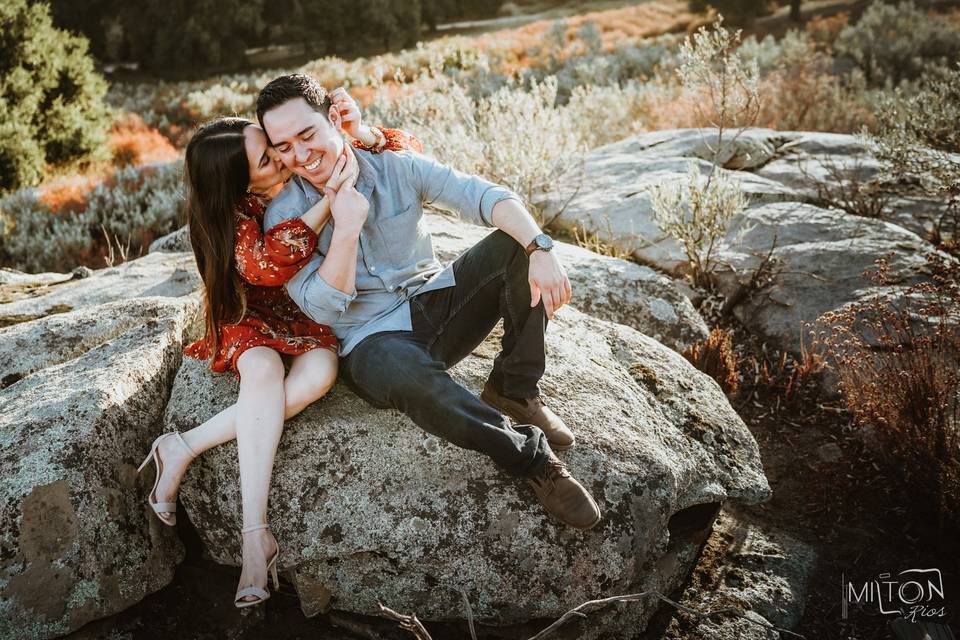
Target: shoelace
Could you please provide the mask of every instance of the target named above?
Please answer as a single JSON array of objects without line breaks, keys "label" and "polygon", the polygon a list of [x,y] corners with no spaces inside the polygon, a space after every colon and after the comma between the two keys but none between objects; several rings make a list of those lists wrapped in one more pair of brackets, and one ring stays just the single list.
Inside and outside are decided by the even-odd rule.
[{"label": "shoelace", "polygon": [[554,459],[549,461],[548,459],[547,466],[553,473],[562,477],[570,477],[570,474],[564,462]]}]

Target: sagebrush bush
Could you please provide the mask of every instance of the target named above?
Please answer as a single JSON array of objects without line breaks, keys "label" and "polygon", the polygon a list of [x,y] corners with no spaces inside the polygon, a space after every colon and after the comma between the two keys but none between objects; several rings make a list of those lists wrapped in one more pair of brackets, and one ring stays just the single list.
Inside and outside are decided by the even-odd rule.
[{"label": "sagebrush bush", "polygon": [[507,86],[488,97],[475,101],[461,84],[438,78],[432,92],[415,92],[391,101],[382,99],[370,109],[373,120],[408,129],[424,142],[425,150],[444,162],[462,171],[479,174],[512,188],[529,203],[533,196],[551,186],[551,181],[575,162],[584,149],[582,129],[592,123],[556,105],[557,82],[549,77],[526,91],[514,85]]},{"label": "sagebrush bush", "polygon": [[688,274],[695,285],[709,288],[715,264],[713,258],[732,220],[746,209],[747,201],[739,182],[720,167],[720,160],[728,145],[742,133],[743,129],[728,131],[733,126],[751,126],[755,121],[760,108],[758,64],[742,57],[739,50],[740,32],[729,32],[719,20],[713,27],[700,29],[683,43],[680,52],[679,75],[686,91],[704,99],[694,109],[700,120],[700,126],[716,128],[705,138],[712,153],[712,164],[706,175],[702,175],[696,163],[690,162],[686,182],[671,181],[655,185],[651,192],[654,221],[662,232],[678,241],[687,258]]},{"label": "sagebrush bush", "polygon": [[897,86],[904,80],[918,77],[933,66],[953,66],[960,58],[960,30],[939,16],[920,9],[910,0],[896,4],[874,1],[856,23],[845,27],[833,43],[837,55],[850,58],[859,66],[870,86]]},{"label": "sagebrush bush", "polygon": [[31,272],[58,270],[66,271],[87,261],[94,239],[90,232],[87,218],[81,213],[67,212],[61,215],[54,214],[46,204],[39,199],[34,191],[25,188],[0,200],[0,255],[3,266]]},{"label": "sagebrush bush", "polygon": [[868,90],[863,74],[857,70],[844,76],[833,73],[835,62],[828,49],[816,41],[806,32],[791,30],[778,41],[769,36],[758,42],[752,38],[747,38],[740,52],[748,59],[756,61],[763,75],[759,88],[762,104],[756,125],[782,130],[824,131],[849,133],[858,132],[863,126],[874,127],[873,110],[874,104],[879,98],[879,92]]},{"label": "sagebrush bush", "polygon": [[960,65],[922,87],[912,96],[899,90],[883,102],[878,113],[878,132],[870,138],[876,145],[876,155],[883,163],[886,182],[907,183],[946,202],[947,206],[936,222],[931,240],[946,250],[960,254],[960,156],[960,129],[956,126],[960,119]]},{"label": "sagebrush bush", "polygon": [[95,188],[87,195],[85,205],[81,210],[54,211],[32,190],[20,190],[0,200],[0,257],[3,265],[31,272],[52,270],[67,271],[80,264],[100,268],[112,242],[128,246],[131,258],[140,255],[153,239],[174,230],[183,222],[182,162],[175,162],[164,165],[122,169],[111,179]]}]

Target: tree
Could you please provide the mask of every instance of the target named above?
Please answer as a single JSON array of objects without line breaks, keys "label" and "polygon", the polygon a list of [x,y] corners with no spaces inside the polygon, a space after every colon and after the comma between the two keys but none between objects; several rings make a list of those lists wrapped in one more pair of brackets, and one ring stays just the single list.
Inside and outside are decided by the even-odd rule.
[{"label": "tree", "polygon": [[701,12],[706,11],[708,7],[713,7],[731,23],[736,24],[750,24],[756,17],[769,14],[771,10],[771,3],[767,0],[689,0],[689,7],[691,11]]},{"label": "tree", "polygon": [[103,145],[109,120],[109,109],[104,101],[107,86],[102,77],[95,72],[87,40],[53,27],[49,6],[42,4],[28,4],[26,0],[4,0],[0,5],[0,113],[4,114],[0,127],[0,189],[12,189],[36,183],[45,164],[60,165],[85,159]]},{"label": "tree", "polygon": [[264,0],[141,0],[135,3],[121,3],[118,9],[131,55],[144,68],[162,75],[193,75],[205,70],[238,68],[246,64],[245,52],[249,44],[257,40],[267,26],[264,20]]},{"label": "tree", "polygon": [[790,0],[790,18],[792,21],[799,22],[802,20],[801,9],[802,0]]}]

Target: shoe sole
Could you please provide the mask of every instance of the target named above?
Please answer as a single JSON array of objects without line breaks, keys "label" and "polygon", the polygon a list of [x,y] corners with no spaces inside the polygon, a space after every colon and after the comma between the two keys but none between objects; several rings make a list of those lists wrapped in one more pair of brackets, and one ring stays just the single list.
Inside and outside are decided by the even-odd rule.
[{"label": "shoe sole", "polygon": [[[522,422],[486,397],[482,392],[480,398],[482,401],[503,414],[506,415],[516,422]],[[576,443],[576,440],[568,445],[556,444],[548,439],[548,443],[553,451],[566,451],[574,447]]]}]

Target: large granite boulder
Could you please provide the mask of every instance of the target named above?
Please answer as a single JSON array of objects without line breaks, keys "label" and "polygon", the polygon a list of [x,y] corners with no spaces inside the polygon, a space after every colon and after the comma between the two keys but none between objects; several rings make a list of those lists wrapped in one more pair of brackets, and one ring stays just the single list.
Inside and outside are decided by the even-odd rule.
[{"label": "large granite boulder", "polygon": [[[332,609],[360,613],[377,613],[377,600],[426,620],[464,619],[460,589],[464,590],[480,623],[502,626],[539,618],[552,618],[591,598],[652,588],[668,593],[685,579],[700,545],[688,533],[708,529],[721,503],[731,500],[754,504],[770,496],[755,441],[716,384],[673,351],[629,327],[593,318],[568,307],[556,314],[547,335],[548,366],[542,392],[578,435],[578,447],[561,455],[596,497],[605,519],[589,533],[568,529],[546,515],[526,484],[501,473],[485,456],[455,447],[424,432],[398,412],[375,410],[342,386],[287,424],[275,463],[269,518],[281,546],[280,570],[293,582],[307,615]],[[180,496],[209,553],[218,563],[240,564],[240,504],[235,443],[208,452],[189,469]],[[211,376],[202,363],[186,360],[178,373],[167,409],[166,429],[189,430],[236,400],[237,386],[232,376]],[[594,616],[579,629],[580,638],[624,637],[643,628],[658,605],[654,599]],[[491,338],[454,369],[453,375],[476,393],[481,388],[498,347]]]},{"label": "large granite boulder", "polygon": [[[110,282],[102,273],[88,279],[62,285],[57,295],[79,310],[40,318],[0,330],[0,366],[3,380],[0,407],[0,638],[17,640],[60,636],[94,619],[117,613],[168,583],[184,552],[175,532],[152,516],[144,500],[147,490],[137,478],[135,468],[160,430],[172,379],[179,366],[184,337],[197,322],[198,296],[156,297],[93,306],[98,293],[83,286],[86,281]],[[75,287],[76,298],[66,294]]]},{"label": "large granite boulder", "polygon": [[183,551],[173,531],[159,524],[144,505],[145,488],[135,477],[134,468],[157,433],[174,372],[179,367],[184,336],[196,332],[200,304],[192,260],[184,255],[145,257],[114,268],[99,270],[79,269],[70,274],[26,274],[5,270],[0,275],[0,342],[0,489],[4,525],[0,532],[0,638],[40,638],[61,635],[94,619],[118,612],[169,582]]},{"label": "large granite boulder", "polygon": [[679,600],[680,604],[698,610],[730,610],[730,612],[705,619],[674,610],[664,633],[664,639],[703,640],[780,640],[789,637],[770,628],[793,630],[798,625],[803,614],[809,584],[816,565],[816,553],[810,546],[775,528],[764,525],[751,516],[734,507],[722,509],[687,586]]},{"label": "large granite boulder", "polygon": [[[840,176],[865,182],[876,178],[880,169],[868,146],[854,136],[752,129],[722,149],[719,161],[741,185],[749,203],[746,212],[733,220],[715,255],[717,285],[743,324],[794,351],[799,349],[802,323],[812,322],[821,314],[862,297],[879,293],[861,274],[879,258],[892,254],[890,274],[904,286],[925,277],[923,254],[934,247],[916,234],[930,227],[931,208],[942,208],[943,204],[915,198],[911,209],[885,214],[890,220],[866,218],[826,204],[816,184]],[[687,260],[678,242],[662,233],[654,221],[651,191],[656,184],[687,184],[687,166],[693,162],[702,176],[710,170],[715,130],[679,130],[644,133],[590,152],[580,170],[591,178],[580,182],[575,174],[556,182],[563,186],[537,204],[561,227],[583,229],[632,254],[635,260],[676,276],[686,272]],[[763,287],[755,288],[754,274],[761,265],[770,268],[771,278],[760,278]],[[753,227],[741,237],[741,229]]]}]

